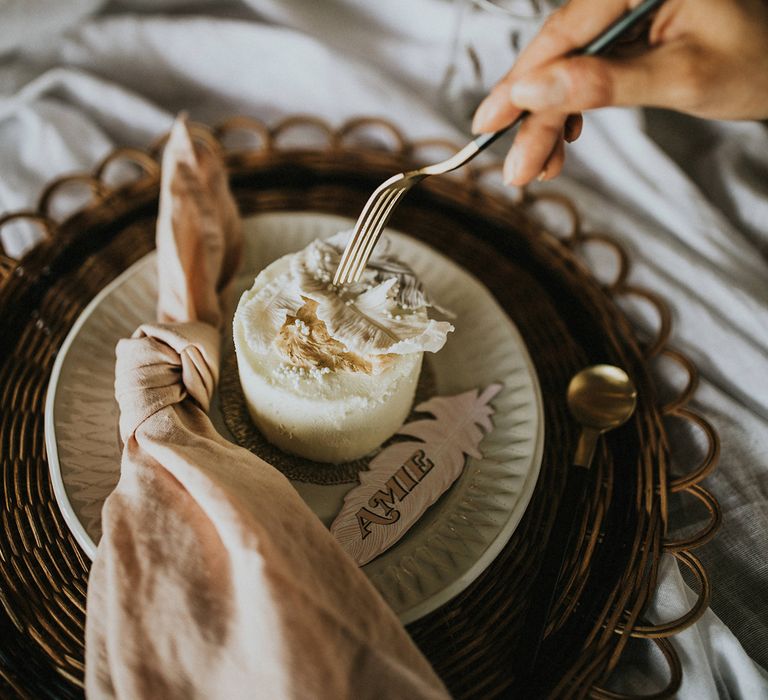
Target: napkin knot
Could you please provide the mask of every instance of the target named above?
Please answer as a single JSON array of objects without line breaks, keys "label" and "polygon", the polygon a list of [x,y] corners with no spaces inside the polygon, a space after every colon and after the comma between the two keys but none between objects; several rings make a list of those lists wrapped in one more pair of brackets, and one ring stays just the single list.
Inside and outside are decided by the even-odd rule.
[{"label": "napkin knot", "polygon": [[115,395],[120,407],[120,434],[123,442],[127,441],[144,421],[164,408],[181,402],[189,396],[206,412],[218,378],[220,335],[214,326],[200,321],[174,324],[142,324],[130,339],[119,340],[116,350]]}]

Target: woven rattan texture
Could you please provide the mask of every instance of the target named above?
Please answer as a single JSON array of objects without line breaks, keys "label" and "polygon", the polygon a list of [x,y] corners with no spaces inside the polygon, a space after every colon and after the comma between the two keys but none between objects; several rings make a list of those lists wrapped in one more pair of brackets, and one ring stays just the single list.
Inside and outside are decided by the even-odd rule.
[{"label": "woven rattan texture", "polygon": [[[399,207],[392,223],[450,255],[484,282],[517,325],[535,362],[544,395],[546,436],[542,470],[531,504],[509,544],[476,582],[446,606],[408,628],[457,698],[482,698],[541,695],[618,697],[606,689],[630,638],[654,638],[669,663],[669,683],[659,697],[673,695],[680,683],[680,664],[669,637],[696,620],[708,603],[707,575],[689,550],[710,538],[719,523],[719,506],[698,483],[716,465],[719,441],[710,427],[684,406],[697,385],[695,368],[680,354],[665,348],[670,315],[653,293],[627,284],[627,257],[608,236],[584,233],[573,204],[556,196],[550,197],[571,222],[564,238],[553,237],[524,213],[535,200],[524,194],[518,206],[481,184],[487,169],[468,168],[465,179],[433,178],[414,189]],[[157,202],[159,142],[147,152],[124,148],[110,155],[91,176],[68,177],[52,183],[42,195],[38,210],[0,217],[0,227],[15,218],[30,219],[42,227],[48,238],[19,262],[0,254],[0,466],[3,492],[0,513],[0,689],[24,697],[80,697],[82,693],[84,613],[88,563],[69,534],[52,496],[43,444],[43,399],[55,354],[81,310],[106,283],[152,248]],[[409,144],[392,124],[369,118],[353,120],[336,130],[314,118],[293,117],[270,129],[255,120],[239,117],[212,131],[198,128],[198,137],[227,148],[233,188],[243,213],[280,210],[314,210],[354,216],[378,182],[424,156],[421,149],[441,147],[440,142]],[[577,434],[565,408],[564,391],[573,372],[593,362],[611,362],[625,367],[639,388],[639,406],[633,420],[606,440],[594,467],[595,478],[543,648],[535,689],[517,684],[511,669],[528,596],[553,519]],[[641,613],[655,586],[657,565],[662,551],[671,551],[700,579],[701,598],[688,615],[663,625],[646,625]],[[663,417],[671,415],[696,422],[710,438],[710,454],[688,476],[672,478],[667,471],[669,455]],[[712,516],[708,527],[683,541],[665,542],[667,496],[682,490],[704,502]],[[687,370],[689,383],[676,399],[660,407],[649,363],[663,353]],[[659,312],[658,336],[641,343],[615,301],[624,294],[645,297]],[[615,280],[598,284],[576,254],[583,244],[609,246],[618,262]],[[92,203],[60,224],[48,218],[61,188],[85,186],[92,192]],[[137,180],[113,190],[105,184],[116,160],[137,163]],[[316,150],[291,150],[288,143],[292,129],[312,129],[323,142]]]}]

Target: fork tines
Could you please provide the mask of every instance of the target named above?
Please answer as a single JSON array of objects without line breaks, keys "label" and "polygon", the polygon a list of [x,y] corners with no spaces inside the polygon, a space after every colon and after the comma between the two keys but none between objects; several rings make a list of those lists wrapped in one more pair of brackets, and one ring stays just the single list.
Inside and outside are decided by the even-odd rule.
[{"label": "fork tines", "polygon": [[357,282],[366,266],[376,244],[395,206],[411,186],[402,172],[383,183],[373,192],[356,223],[353,234],[344,251],[333,279],[333,285],[347,284]]}]

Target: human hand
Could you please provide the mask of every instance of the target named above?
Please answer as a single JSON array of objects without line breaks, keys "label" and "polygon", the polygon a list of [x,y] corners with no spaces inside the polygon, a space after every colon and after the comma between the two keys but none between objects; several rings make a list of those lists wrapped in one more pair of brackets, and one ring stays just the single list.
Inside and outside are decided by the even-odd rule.
[{"label": "human hand", "polygon": [[762,0],[666,0],[654,17],[646,38],[619,46],[609,57],[563,56],[589,42],[628,9],[639,4],[640,0],[571,0],[551,16],[514,65],[479,106],[472,126],[475,133],[491,132],[508,125],[524,110],[532,112],[521,125],[504,164],[504,179],[508,184],[523,185],[537,177],[550,180],[561,172],[565,158],[565,143],[577,139],[581,131],[583,110],[609,106],[652,106],[669,108],[706,118],[727,119],[768,119],[768,4]]}]

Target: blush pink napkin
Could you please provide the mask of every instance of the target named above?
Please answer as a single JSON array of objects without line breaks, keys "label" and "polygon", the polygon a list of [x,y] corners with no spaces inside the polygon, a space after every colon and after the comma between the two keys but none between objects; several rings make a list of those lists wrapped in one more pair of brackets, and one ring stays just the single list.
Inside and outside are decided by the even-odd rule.
[{"label": "blush pink napkin", "polygon": [[86,693],[89,698],[159,699],[236,698],[446,698],[448,692],[381,597],[277,469],[219,436],[206,414],[218,376],[220,325],[223,321],[221,295],[235,272],[241,245],[239,221],[219,157],[208,147],[193,143],[183,119],[175,124],[164,155],[157,235],[159,286],[158,324],[145,324],[117,346],[116,386],[123,451],[120,481],[103,508],[103,533],[89,579],[86,630]]}]

